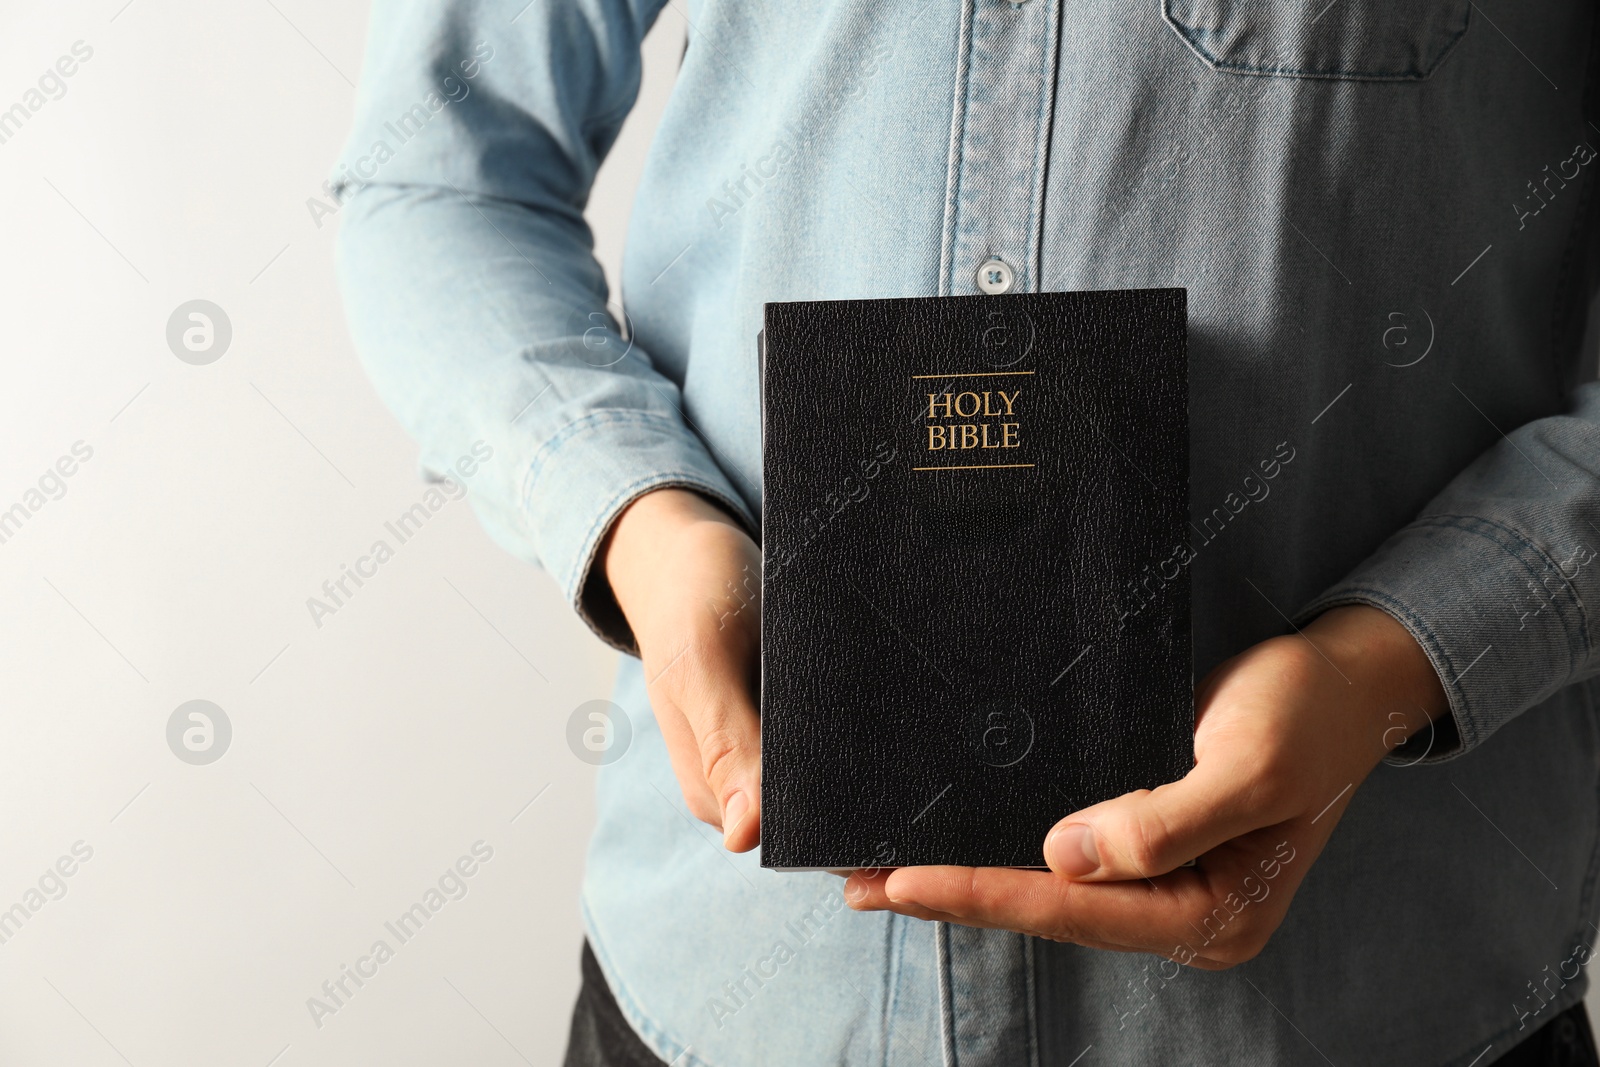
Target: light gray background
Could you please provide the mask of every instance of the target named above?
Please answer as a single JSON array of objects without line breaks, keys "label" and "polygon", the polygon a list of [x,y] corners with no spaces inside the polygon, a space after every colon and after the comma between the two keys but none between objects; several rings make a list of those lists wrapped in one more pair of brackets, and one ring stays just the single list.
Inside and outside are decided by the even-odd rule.
[{"label": "light gray background", "polygon": [[[5,734],[0,743],[0,912],[14,905],[79,840],[94,853],[0,950],[0,1064],[146,1065],[557,1064],[577,983],[577,890],[592,812],[592,770],[567,749],[566,718],[580,703],[607,695],[616,658],[570,615],[547,577],[493,548],[462,501],[450,502],[319,630],[305,604],[423,494],[413,447],[369,389],[348,343],[330,263],[337,218],[316,225],[309,210],[348,128],[367,5],[288,0],[98,0],[10,7],[0,19],[0,111],[15,103],[80,39],[94,54],[0,149],[0,202],[7,204],[0,300],[9,381],[0,395],[0,512],[13,506],[79,440],[94,454],[0,549],[0,656]],[[685,37],[678,7],[669,5],[646,46],[642,97],[602,173],[588,212],[612,289],[635,183]],[[166,321],[177,305],[201,297],[222,306],[233,323],[231,348],[208,366],[184,364],[166,347]],[[231,749],[210,766],[184,764],[166,746],[168,716],[192,698],[216,702],[233,723]],[[479,839],[495,853],[414,939],[402,946],[384,929]],[[305,1002],[382,937],[398,951],[336,1014],[315,1027]]]},{"label": "light gray background", "polygon": [[[5,734],[0,743],[0,911],[12,906],[80,839],[94,854],[0,950],[0,1065],[557,1064],[579,978],[577,889],[592,815],[592,770],[567,748],[566,717],[582,702],[608,695],[616,658],[567,611],[549,577],[493,547],[462,500],[450,502],[318,630],[305,601],[385,533],[383,526],[422,497],[414,447],[370,389],[350,347],[332,270],[336,217],[317,227],[309,211],[348,129],[365,30],[366,4],[292,0],[101,0],[9,6],[0,17],[0,111],[10,107],[79,39],[94,53],[0,150],[0,201],[6,205],[0,307],[8,381],[0,394],[0,512],[12,506],[80,439],[94,454],[0,549],[0,656]],[[685,39],[683,19],[669,8],[648,43],[642,99],[601,175],[590,213],[607,276],[614,280],[637,175]],[[218,303],[233,322],[232,347],[206,367],[180,362],[165,343],[170,312],[195,297]],[[207,767],[181,763],[166,746],[168,716],[191,698],[216,702],[233,724],[231,749]],[[384,929],[480,838],[495,854],[413,940],[402,946]],[[305,1002],[382,937],[398,950],[319,1030]]]}]

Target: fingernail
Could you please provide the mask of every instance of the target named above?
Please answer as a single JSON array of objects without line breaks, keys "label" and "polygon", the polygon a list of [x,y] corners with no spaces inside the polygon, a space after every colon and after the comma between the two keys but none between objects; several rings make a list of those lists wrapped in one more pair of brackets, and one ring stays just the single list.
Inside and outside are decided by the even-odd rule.
[{"label": "fingernail", "polygon": [[852,906],[864,899],[867,894],[867,888],[861,879],[853,874],[847,878],[844,889],[844,895],[846,902]]},{"label": "fingernail", "polygon": [[730,796],[723,809],[723,825],[725,840],[735,831],[748,811],[750,806],[748,798],[743,791],[737,791]]},{"label": "fingernail", "polygon": [[1045,845],[1052,867],[1060,873],[1070,877],[1083,877],[1099,869],[1100,863],[1094,833],[1088,825],[1082,823],[1066,824],[1051,834]]}]

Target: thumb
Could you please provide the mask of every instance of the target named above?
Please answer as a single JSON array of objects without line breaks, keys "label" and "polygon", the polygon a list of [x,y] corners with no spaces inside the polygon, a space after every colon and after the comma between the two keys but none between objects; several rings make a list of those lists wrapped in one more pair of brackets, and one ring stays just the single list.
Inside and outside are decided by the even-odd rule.
[{"label": "thumb", "polygon": [[1277,820],[1247,808],[1242,798],[1248,793],[1199,765],[1180,781],[1149,790],[1140,790],[1084,809],[1061,820],[1049,831],[1044,844],[1045,860],[1054,873],[1080,881],[1109,881],[1151,878],[1168,872],[1226,842]]},{"label": "thumb", "polygon": [[760,774],[760,719],[749,701],[731,695],[721,701],[702,705],[687,715],[698,745],[703,773],[721,812],[725,847],[734,852],[748,851],[759,842]]}]

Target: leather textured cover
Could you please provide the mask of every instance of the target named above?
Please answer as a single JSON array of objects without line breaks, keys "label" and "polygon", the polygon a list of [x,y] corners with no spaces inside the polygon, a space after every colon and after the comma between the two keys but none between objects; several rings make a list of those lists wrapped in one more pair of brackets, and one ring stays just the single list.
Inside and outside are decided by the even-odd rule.
[{"label": "leather textured cover", "polygon": [[1180,778],[1192,767],[1193,716],[1189,610],[1186,290],[1141,290],[767,303],[762,334],[763,470],[761,656],[763,867],[833,869],[921,864],[1043,867],[1042,838],[1060,817],[1092,803]]}]

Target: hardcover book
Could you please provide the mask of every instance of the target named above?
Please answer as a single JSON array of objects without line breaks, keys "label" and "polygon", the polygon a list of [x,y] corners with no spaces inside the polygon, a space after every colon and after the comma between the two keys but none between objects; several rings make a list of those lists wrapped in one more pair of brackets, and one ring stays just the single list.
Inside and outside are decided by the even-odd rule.
[{"label": "hardcover book", "polygon": [[832,869],[929,864],[1041,867],[1045,834],[1061,817],[1093,803],[1181,778],[1191,768],[1193,719],[1189,600],[1186,290],[1137,290],[767,303],[762,332],[763,487],[761,620],[762,866],[779,869]]}]

